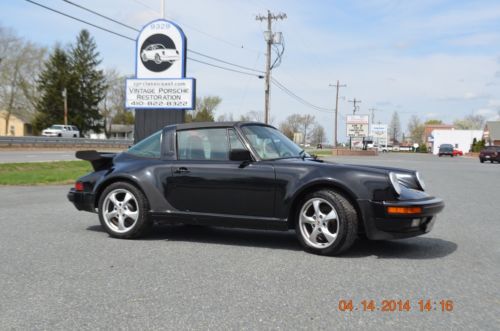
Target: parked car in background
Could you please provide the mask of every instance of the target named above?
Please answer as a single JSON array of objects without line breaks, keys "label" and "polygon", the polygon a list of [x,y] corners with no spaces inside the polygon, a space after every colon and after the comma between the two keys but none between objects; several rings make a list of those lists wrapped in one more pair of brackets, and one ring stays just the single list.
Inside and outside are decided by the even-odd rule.
[{"label": "parked car in background", "polygon": [[463,152],[461,150],[457,149],[453,149],[453,156],[463,156]]},{"label": "parked car in background", "polygon": [[42,131],[42,136],[53,137],[59,137],[76,138],[80,137],[80,133],[79,129],[75,126],[71,125],[52,125],[52,126]]},{"label": "parked car in background", "polygon": [[118,238],[138,238],[156,222],[179,223],[288,231],[295,228],[298,240],[307,251],[327,255],[336,255],[348,249],[359,234],[373,240],[383,240],[412,237],[424,234],[431,230],[438,214],[444,207],[443,201],[427,193],[421,177],[418,172],[412,170],[374,166],[328,163],[311,156],[272,126],[253,122],[219,122],[215,123],[187,123],[168,126],[119,154],[83,150],[76,153],[77,158],[90,161],[95,171],[78,179],[67,196],[77,209],[97,213],[103,228],[110,236]]},{"label": "parked car in background", "polygon": [[490,161],[491,163],[495,162],[493,161],[500,162],[500,146],[489,146],[480,151],[479,158],[480,162],[484,164],[484,161]]},{"label": "parked car in background", "polygon": [[438,154],[439,156],[440,157],[444,155],[448,155],[452,157],[454,156],[453,150],[454,152],[454,146],[450,144],[443,144],[441,145],[440,145]]}]

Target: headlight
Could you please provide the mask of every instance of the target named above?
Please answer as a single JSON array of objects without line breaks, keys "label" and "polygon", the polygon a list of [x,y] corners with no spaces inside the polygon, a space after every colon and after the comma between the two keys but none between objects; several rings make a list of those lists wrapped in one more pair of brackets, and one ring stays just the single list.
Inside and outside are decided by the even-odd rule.
[{"label": "headlight", "polygon": [[414,174],[416,175],[417,182],[420,187],[423,190],[421,191],[425,191],[425,183],[422,178],[419,172],[418,171]]},{"label": "headlight", "polygon": [[399,195],[401,194],[401,186],[398,180],[397,174],[392,172],[389,173],[389,178],[394,189],[398,196]]}]

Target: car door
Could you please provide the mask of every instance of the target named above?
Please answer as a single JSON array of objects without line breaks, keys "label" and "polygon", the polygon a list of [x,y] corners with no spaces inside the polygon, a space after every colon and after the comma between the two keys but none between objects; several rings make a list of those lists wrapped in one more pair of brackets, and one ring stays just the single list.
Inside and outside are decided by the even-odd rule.
[{"label": "car door", "polygon": [[274,217],[275,174],[273,166],[267,163],[253,162],[243,166],[241,161],[229,161],[229,152],[231,148],[245,148],[237,134],[232,128],[207,128],[177,131],[177,160],[173,161],[171,177],[167,179],[166,199],[175,208],[181,211],[214,214],[233,215],[243,217]]}]

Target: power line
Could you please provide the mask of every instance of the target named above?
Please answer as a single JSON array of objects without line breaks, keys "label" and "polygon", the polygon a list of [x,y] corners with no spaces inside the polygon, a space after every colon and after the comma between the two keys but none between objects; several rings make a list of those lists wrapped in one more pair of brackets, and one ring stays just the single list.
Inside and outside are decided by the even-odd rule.
[{"label": "power line", "polygon": [[77,7],[91,13],[100,17],[108,20],[122,26],[133,30],[138,32],[141,31],[131,26],[116,20],[112,18],[99,13],[95,11],[78,4],[68,0],[61,0],[69,4]]},{"label": "power line", "polygon": [[191,57],[187,57],[188,59],[193,61],[196,62],[214,67],[228,71],[247,75],[252,76],[259,78],[265,78],[261,75],[257,75],[259,74],[245,72],[238,70],[221,66],[202,61],[202,60],[195,59]]},{"label": "power line", "polygon": [[[136,40],[132,38],[103,27],[73,16],[57,10],[46,6],[31,0],[25,0],[28,2],[48,10],[72,19],[93,27],[120,37],[131,41],[135,42]],[[254,76],[258,78],[262,78],[264,76],[253,73],[246,72],[213,64],[200,60],[187,56],[187,59],[196,62],[210,66],[224,70],[247,75]],[[195,54],[211,58],[215,60],[216,58],[211,57],[198,52],[195,53]],[[233,64],[230,65],[242,67],[247,70],[246,67],[241,66]],[[252,70],[258,73],[264,73],[254,69]],[[224,61],[225,64],[230,64],[230,62]],[[218,60],[220,62],[224,60]]]},{"label": "power line", "polygon": [[[138,29],[119,21],[88,8],[68,0],[61,0],[69,4],[91,13],[105,19],[137,32],[142,31]],[[188,51],[194,54],[201,56],[229,65],[237,67],[243,69],[260,73],[264,73],[263,71],[257,70],[253,68],[247,67],[217,58],[188,48]]]},{"label": "power line", "polygon": [[324,108],[313,104],[301,97],[296,94],[278,81],[274,78],[271,78],[271,82],[277,87],[294,99],[300,103],[306,106],[314,109],[318,111],[331,113],[335,112],[332,109]]},{"label": "power line", "polygon": [[[182,25],[195,31],[206,36],[235,48],[260,54],[264,54],[263,53],[257,50],[250,48],[246,47],[243,45],[239,45],[232,42],[211,34],[207,32],[195,27],[195,26],[181,22],[178,19],[174,19]],[[141,1],[137,0],[130,0],[144,7],[157,14],[158,10],[152,7]],[[170,19],[174,20],[171,17],[167,16]]]},{"label": "power line", "polygon": [[46,6],[31,0],[24,0],[26,1],[33,4],[48,10],[59,14],[75,20],[88,25],[107,32],[121,37],[132,41],[135,41],[135,39],[129,37],[119,33],[110,30],[94,24],[78,18],[62,12]]}]

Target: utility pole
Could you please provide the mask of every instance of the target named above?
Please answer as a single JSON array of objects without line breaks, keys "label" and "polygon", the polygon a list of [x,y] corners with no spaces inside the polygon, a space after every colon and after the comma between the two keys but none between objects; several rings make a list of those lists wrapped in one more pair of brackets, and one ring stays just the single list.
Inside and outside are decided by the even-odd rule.
[{"label": "utility pole", "polygon": [[265,123],[268,124],[269,122],[269,113],[270,107],[269,103],[270,93],[270,85],[271,63],[271,47],[275,42],[274,38],[275,36],[272,30],[272,20],[283,20],[287,18],[286,13],[273,14],[268,10],[266,15],[257,15],[255,20],[262,21],[267,20],[267,29],[264,33],[265,40],[267,44],[266,57],[265,87]]},{"label": "utility pole", "polygon": [[340,85],[339,81],[338,79],[336,85],[329,84],[330,87],[336,87],[336,97],[335,116],[335,121],[334,126],[335,130],[333,143],[334,148],[338,147],[337,146],[337,140],[338,132],[337,134],[338,128],[338,106],[339,92],[339,88],[342,87],[347,87],[347,85],[346,84]]},{"label": "utility pole", "polygon": [[65,87],[62,91],[62,94],[64,102],[64,125],[68,125],[68,115],[67,98],[67,90]]},{"label": "utility pole", "polygon": [[355,114],[358,109],[357,110],[357,105],[355,104],[363,102],[361,100],[357,100],[355,97],[353,100],[349,100],[347,101],[353,103],[353,115],[355,115]]}]

